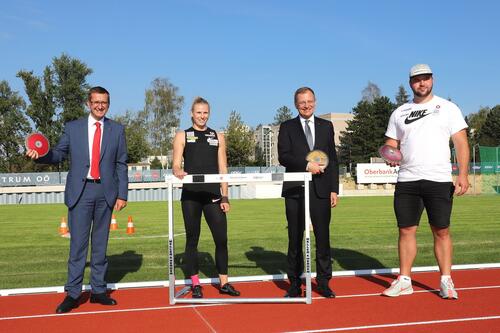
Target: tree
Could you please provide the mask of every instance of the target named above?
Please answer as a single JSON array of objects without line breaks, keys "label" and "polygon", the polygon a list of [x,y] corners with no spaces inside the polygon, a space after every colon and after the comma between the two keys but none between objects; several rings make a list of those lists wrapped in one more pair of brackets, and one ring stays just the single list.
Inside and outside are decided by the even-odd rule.
[{"label": "tree", "polygon": [[471,147],[478,144],[479,134],[483,125],[485,124],[487,117],[491,110],[491,108],[487,107],[480,107],[478,112],[470,114],[464,118],[469,126],[468,130],[469,138],[469,143]]},{"label": "tree", "polygon": [[80,60],[72,58],[65,54],[58,58],[53,58],[52,66],[45,66],[43,77],[38,77],[33,74],[33,71],[20,70],[16,75],[24,81],[26,94],[27,94],[31,104],[27,109],[27,114],[33,122],[36,130],[47,136],[51,145],[54,145],[58,140],[61,134],[64,123],[81,117],[85,115],[85,104],[87,92],[89,87],[86,81],[86,77],[93,72]]},{"label": "tree", "polygon": [[125,115],[115,117],[114,120],[125,126],[125,130],[128,152],[128,163],[137,163],[139,162],[148,156],[151,150],[149,143],[147,139],[148,135],[148,131],[145,114],[143,111],[137,113],[127,110]]},{"label": "tree", "polygon": [[486,146],[500,146],[500,105],[495,105],[487,115],[485,121],[480,130],[478,134],[478,144]]},{"label": "tree", "polygon": [[144,110],[149,130],[149,140],[151,145],[152,151],[154,155],[163,155],[172,149],[172,143],[176,128],[179,128],[181,111],[184,101],[184,97],[178,94],[178,88],[171,83],[165,78],[157,78],[152,81],[150,89],[147,89],[145,95],[145,106]]},{"label": "tree", "polygon": [[87,100],[88,91],[90,87],[86,82],[86,77],[92,73],[92,69],[88,68],[85,64],[77,59],[74,59],[64,54],[59,58],[53,58],[53,68],[55,75],[55,89],[57,105],[62,109],[61,119],[63,123],[83,117],[85,114],[85,103]]},{"label": "tree", "polygon": [[354,118],[349,122],[345,132],[343,132],[340,141],[339,155],[342,162],[348,165],[352,163],[365,163],[369,161],[370,157],[378,156],[378,148],[385,143],[385,133],[390,116],[395,107],[388,97],[383,96],[377,98],[371,103],[364,101],[360,101],[353,109]]},{"label": "tree", "polygon": [[154,170],[152,169],[163,169],[163,166],[161,162],[158,158],[158,157],[154,156],[156,157],[151,161],[150,168],[150,169]]},{"label": "tree", "polygon": [[25,102],[17,93],[12,91],[7,81],[1,81],[0,84],[0,172],[19,172],[27,161],[23,153],[23,148],[24,141],[31,128],[28,121],[23,112],[26,106]]},{"label": "tree", "polygon": [[253,153],[255,149],[253,134],[249,127],[242,122],[240,114],[233,110],[230,115],[225,131],[227,150],[228,166],[244,166],[249,164]]},{"label": "tree", "polygon": [[381,91],[379,87],[374,83],[370,81],[368,81],[368,85],[362,91],[362,101],[367,101],[365,102],[371,103],[377,98],[381,96]]},{"label": "tree", "polygon": [[48,139],[51,145],[54,145],[58,139],[62,129],[62,123],[57,119],[55,95],[54,91],[55,89],[50,68],[47,66],[44,71],[43,81],[44,83],[44,89],[42,86],[42,79],[33,75],[33,72],[19,71],[17,75],[19,77],[24,81],[26,93],[31,103],[28,107],[26,113],[31,119],[34,122],[35,130],[44,134]]},{"label": "tree", "polygon": [[290,109],[286,106],[282,106],[276,110],[276,113],[274,117],[274,122],[271,124],[275,126],[276,126],[287,120],[292,119],[293,115]]},{"label": "tree", "polygon": [[256,144],[255,147],[254,155],[254,159],[253,161],[249,161],[248,165],[251,166],[266,166],[266,162],[263,150],[262,149],[259,145]]},{"label": "tree", "polygon": [[396,105],[396,107],[398,107],[408,102],[409,100],[409,96],[403,85],[401,85],[398,87],[398,91],[395,97]]}]

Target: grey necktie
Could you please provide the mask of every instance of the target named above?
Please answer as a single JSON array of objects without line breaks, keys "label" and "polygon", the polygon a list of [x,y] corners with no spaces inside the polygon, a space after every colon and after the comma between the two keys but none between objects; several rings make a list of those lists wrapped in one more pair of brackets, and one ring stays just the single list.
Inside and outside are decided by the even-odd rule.
[{"label": "grey necktie", "polygon": [[312,134],[309,124],[310,120],[305,120],[305,134],[308,145],[311,151],[312,149],[313,151],[314,146]]}]

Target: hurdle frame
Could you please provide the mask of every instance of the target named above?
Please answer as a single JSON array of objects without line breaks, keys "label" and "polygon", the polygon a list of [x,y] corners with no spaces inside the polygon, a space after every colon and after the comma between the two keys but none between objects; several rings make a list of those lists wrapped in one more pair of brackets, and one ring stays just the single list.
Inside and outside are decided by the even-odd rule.
[{"label": "hurdle frame", "polygon": [[[219,174],[189,175],[185,176],[182,180],[172,175],[165,175],[165,181],[167,182],[168,200],[168,252],[169,278],[168,282],[169,292],[169,300],[171,305],[178,303],[188,303],[192,304],[197,303],[205,304],[218,303],[301,303],[312,304],[311,267],[310,214],[309,204],[309,183],[312,179],[311,173],[305,172],[295,172],[293,173],[265,173],[243,174]],[[277,298],[245,298],[241,297],[229,298],[178,298],[189,292],[188,286],[183,287],[176,295],[175,288],[175,257],[173,201],[173,187],[180,187],[184,184],[217,183],[239,184],[258,183],[283,182],[285,181],[299,181],[304,183],[305,231],[304,251],[305,269],[304,275],[306,283],[305,297],[299,297],[287,298],[283,297]]]}]

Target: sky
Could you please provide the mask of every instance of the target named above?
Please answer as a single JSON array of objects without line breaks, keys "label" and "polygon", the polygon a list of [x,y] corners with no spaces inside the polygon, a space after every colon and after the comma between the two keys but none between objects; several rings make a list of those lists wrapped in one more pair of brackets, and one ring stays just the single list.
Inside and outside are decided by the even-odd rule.
[{"label": "sky", "polygon": [[268,0],[219,0],[73,1],[0,0],[0,80],[6,80],[13,89],[25,97],[23,81],[15,76],[20,69],[29,70],[40,76],[47,65],[64,53],[83,62],[94,71],[87,80],[90,85],[105,86],[111,94],[110,116],[122,114],[127,110],[136,111],[144,108],[144,93],[156,77],[167,78],[185,99],[181,119],[181,128],[190,127],[189,111],[193,97],[202,96],[211,103],[210,128],[221,129],[226,126],[231,110],[237,111],[249,126],[272,123],[278,107],[286,105],[296,114],[293,104],[293,92],[300,86],[309,86],[315,90],[317,99],[317,113],[350,113],[361,98],[361,92],[370,81],[378,85],[383,95],[393,100],[399,86],[403,84],[408,92],[408,68],[417,63],[428,63],[434,71],[434,94],[451,99],[461,108],[464,115],[477,112],[480,107],[500,105],[500,26],[497,21],[500,10],[500,2],[495,0],[423,0],[419,1],[383,0],[322,1]]}]

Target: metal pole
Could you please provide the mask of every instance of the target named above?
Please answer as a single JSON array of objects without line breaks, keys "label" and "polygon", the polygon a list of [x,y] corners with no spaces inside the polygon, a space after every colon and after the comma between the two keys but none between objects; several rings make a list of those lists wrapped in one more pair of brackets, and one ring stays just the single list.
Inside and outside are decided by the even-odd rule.
[{"label": "metal pole", "polygon": [[499,177],[499,154],[498,150],[499,148],[497,145],[496,150],[496,164],[495,168],[496,178],[496,186],[495,191],[496,189],[497,194],[500,194],[500,188],[498,179]]},{"label": "metal pole", "polygon": [[312,304],[312,298],[311,294],[312,290],[311,283],[311,256],[310,233],[310,226],[311,222],[310,215],[310,201],[309,195],[310,191],[308,178],[304,176],[304,187],[305,219],[304,224],[305,222],[305,262],[306,260],[305,266],[306,288],[306,304]]},{"label": "metal pole", "polygon": [[168,250],[169,256],[168,260],[169,268],[169,296],[170,304],[175,304],[175,275],[174,258],[175,260],[174,253],[174,235],[173,237],[174,232],[173,228],[174,224],[173,217],[173,188],[171,179],[167,179],[168,185],[168,224],[169,222],[168,231]]},{"label": "metal pole", "polygon": [[473,186],[474,186],[473,190],[473,194],[476,195],[476,167],[475,150],[475,146],[477,145],[473,145],[473,167],[472,165],[473,171]]}]

